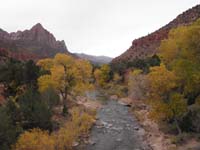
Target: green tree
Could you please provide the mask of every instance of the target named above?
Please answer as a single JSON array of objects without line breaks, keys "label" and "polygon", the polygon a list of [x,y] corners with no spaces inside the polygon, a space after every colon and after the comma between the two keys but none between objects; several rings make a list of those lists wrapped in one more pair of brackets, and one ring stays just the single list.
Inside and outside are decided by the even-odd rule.
[{"label": "green tree", "polygon": [[25,63],[23,69],[23,79],[21,80],[24,80],[24,83],[27,84],[36,86],[37,82],[37,78],[39,77],[39,72],[40,68],[31,60],[30,60],[26,62]]},{"label": "green tree", "polygon": [[17,61],[13,59],[10,59],[0,65],[0,73],[1,71],[0,77],[0,81],[3,85],[4,84],[6,92],[6,96],[15,96],[18,90],[18,87],[23,84],[23,64],[19,61]]},{"label": "green tree", "polygon": [[16,138],[17,134],[15,126],[12,123],[11,116],[8,114],[5,108],[6,107],[0,107],[0,121],[1,119],[0,124],[0,149],[3,150],[9,150],[12,143],[13,145],[16,140]]},{"label": "green tree", "polygon": [[49,88],[45,90],[45,91],[41,93],[41,99],[45,102],[47,106],[51,109],[55,106],[59,104],[59,98],[60,100],[59,96],[53,88],[49,87]]},{"label": "green tree", "polygon": [[20,106],[20,110],[23,116],[22,124],[24,129],[41,128],[41,129],[50,130],[52,129],[52,124],[51,119],[52,115],[51,110],[44,100],[42,100],[40,95],[36,90],[30,89],[18,98],[18,101]]}]

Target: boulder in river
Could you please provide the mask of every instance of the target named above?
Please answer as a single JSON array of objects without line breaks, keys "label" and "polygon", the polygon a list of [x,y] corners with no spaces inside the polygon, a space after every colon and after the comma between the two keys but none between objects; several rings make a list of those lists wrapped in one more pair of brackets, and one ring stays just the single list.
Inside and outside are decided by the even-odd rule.
[{"label": "boulder in river", "polygon": [[117,100],[118,98],[118,96],[116,95],[111,95],[110,98],[112,100]]}]

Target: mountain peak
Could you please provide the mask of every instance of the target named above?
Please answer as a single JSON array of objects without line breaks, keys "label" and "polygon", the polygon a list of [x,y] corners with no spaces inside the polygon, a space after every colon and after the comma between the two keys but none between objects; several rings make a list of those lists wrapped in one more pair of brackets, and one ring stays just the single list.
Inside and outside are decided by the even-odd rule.
[{"label": "mountain peak", "polygon": [[[7,31],[0,30],[0,44],[0,48],[4,48],[9,49],[16,53],[17,54],[21,53],[29,55],[33,55],[37,57],[34,58],[54,57],[53,56],[57,53],[69,53],[66,46],[64,41],[58,41],[54,36],[54,35],[47,30],[39,23],[35,24],[30,30],[19,31],[10,33],[5,32]],[[1,43],[1,40],[2,41],[4,42]]]},{"label": "mountain peak", "polygon": [[34,25],[31,29],[32,30],[36,29],[39,30],[45,30],[41,23],[38,23]]}]

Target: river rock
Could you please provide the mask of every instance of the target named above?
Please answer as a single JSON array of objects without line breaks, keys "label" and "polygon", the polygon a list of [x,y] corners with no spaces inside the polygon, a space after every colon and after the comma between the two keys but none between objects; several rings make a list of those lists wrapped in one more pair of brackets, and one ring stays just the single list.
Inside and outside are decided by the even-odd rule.
[{"label": "river rock", "polygon": [[95,145],[97,143],[93,140],[89,139],[88,143],[91,145]]},{"label": "river rock", "polygon": [[121,142],[122,140],[123,139],[119,138],[115,140],[118,142]]},{"label": "river rock", "polygon": [[134,130],[138,131],[139,129],[139,127],[134,127]]},{"label": "river rock", "polygon": [[113,100],[117,100],[118,98],[118,96],[117,95],[114,95],[110,96],[110,99]]},{"label": "river rock", "polygon": [[119,103],[124,105],[127,106],[131,106],[132,104],[132,100],[131,99],[127,97],[128,98],[121,98],[119,99]]},{"label": "river rock", "polygon": [[74,142],[72,146],[75,147],[79,145],[79,143],[78,142]]}]

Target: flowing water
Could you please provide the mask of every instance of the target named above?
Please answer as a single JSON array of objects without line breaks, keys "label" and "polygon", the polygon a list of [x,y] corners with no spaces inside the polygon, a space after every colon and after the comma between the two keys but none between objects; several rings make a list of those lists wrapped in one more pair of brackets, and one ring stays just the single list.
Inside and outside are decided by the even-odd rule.
[{"label": "flowing water", "polygon": [[139,133],[141,129],[138,124],[137,120],[133,118],[133,117],[129,112],[129,108],[115,101],[108,100],[104,107],[98,111],[97,117],[98,119],[95,126],[92,129],[90,138],[90,142],[91,143],[86,146],[86,150],[150,150],[150,148],[142,141],[142,137]]}]

